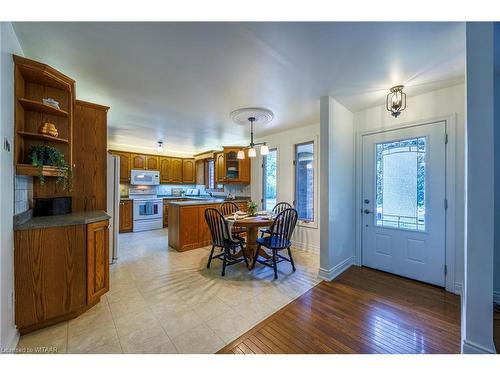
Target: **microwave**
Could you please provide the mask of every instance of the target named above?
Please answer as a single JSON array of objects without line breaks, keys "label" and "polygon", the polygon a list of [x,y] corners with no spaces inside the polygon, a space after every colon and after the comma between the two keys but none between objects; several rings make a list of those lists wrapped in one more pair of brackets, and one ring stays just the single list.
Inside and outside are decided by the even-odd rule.
[{"label": "microwave", "polygon": [[159,171],[151,170],[131,170],[131,185],[160,185],[160,175]]}]

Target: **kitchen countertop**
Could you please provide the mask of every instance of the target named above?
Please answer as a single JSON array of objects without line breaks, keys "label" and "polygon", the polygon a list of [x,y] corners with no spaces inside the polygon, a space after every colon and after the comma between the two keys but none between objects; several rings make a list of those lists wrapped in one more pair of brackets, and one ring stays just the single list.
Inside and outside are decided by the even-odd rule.
[{"label": "kitchen countertop", "polygon": [[186,206],[198,205],[211,204],[221,204],[225,202],[234,202],[236,203],[247,202],[251,199],[245,198],[243,200],[243,198],[231,200],[226,200],[223,198],[211,198],[209,199],[192,199],[180,201],[173,201],[168,203],[169,205]]},{"label": "kitchen countertop", "polygon": [[32,209],[24,213],[14,216],[14,231],[35,229],[66,226],[77,225],[82,225],[110,219],[111,217],[104,211],[77,212],[65,215],[45,216],[32,217]]}]

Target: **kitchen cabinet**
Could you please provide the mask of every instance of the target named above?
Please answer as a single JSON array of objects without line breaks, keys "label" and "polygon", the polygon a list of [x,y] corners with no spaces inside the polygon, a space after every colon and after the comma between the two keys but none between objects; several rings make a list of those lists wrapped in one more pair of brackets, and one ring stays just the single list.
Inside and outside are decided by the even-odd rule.
[{"label": "kitchen cabinet", "polygon": [[131,169],[146,169],[146,159],[147,159],[146,155],[136,154],[131,154]]},{"label": "kitchen cabinet", "polygon": [[195,183],[198,185],[205,185],[206,187],[206,181],[207,183],[205,176],[206,171],[205,170],[205,166],[206,160],[196,160],[195,165]]},{"label": "kitchen cabinet", "polygon": [[224,147],[223,152],[215,154],[216,182],[223,184],[237,183],[238,184],[250,184],[250,172],[251,160],[248,156],[247,151],[245,151],[245,159],[237,159],[237,154],[240,149],[235,147]]},{"label": "kitchen cabinet", "polygon": [[170,182],[175,183],[182,183],[183,181],[183,159],[179,158],[171,158],[171,159]]},{"label": "kitchen cabinet", "polygon": [[[15,324],[22,335],[29,332],[77,317],[99,302],[101,296],[109,290],[109,219],[102,219],[109,216],[102,212],[95,211],[86,213],[78,213],[65,225],[28,227],[24,229],[14,229]],[[89,219],[90,223],[84,224]]]},{"label": "kitchen cabinet", "polygon": [[224,154],[225,153],[221,152],[219,153],[215,153],[215,175],[216,183],[221,184],[225,182],[225,161]]},{"label": "kitchen cabinet", "polygon": [[195,183],[196,179],[195,172],[195,160],[193,159],[183,159],[182,162],[182,169],[183,167],[182,174],[182,179],[184,183]]},{"label": "kitchen cabinet", "polygon": [[100,297],[109,290],[109,225],[108,220],[92,223],[87,225],[87,303],[90,304],[99,301]]},{"label": "kitchen cabinet", "polygon": [[107,160],[106,141],[107,143],[107,112],[109,107],[87,102],[76,100],[74,104],[74,121],[75,125],[73,129],[73,160],[74,164],[72,173],[73,179],[72,202],[72,208],[74,212],[87,211],[106,210],[107,206],[106,201],[106,181],[101,178],[106,176]]},{"label": "kitchen cabinet", "polygon": [[161,157],[159,158],[160,168],[159,167],[160,175],[160,183],[164,184],[169,183],[171,182],[170,178],[171,172],[171,158],[167,157]]},{"label": "kitchen cabinet", "polygon": [[169,200],[165,199],[163,201],[163,227],[168,227],[168,201]]},{"label": "kitchen cabinet", "polygon": [[127,232],[131,232],[133,228],[133,200],[121,200],[119,210],[119,233]]},{"label": "kitchen cabinet", "polygon": [[157,156],[146,155],[146,165],[148,170],[159,170],[159,157]]},{"label": "kitchen cabinet", "polygon": [[110,150],[111,154],[116,155],[120,157],[120,183],[129,183],[130,181],[131,160],[131,156],[130,154],[126,152],[116,151],[111,151]]}]

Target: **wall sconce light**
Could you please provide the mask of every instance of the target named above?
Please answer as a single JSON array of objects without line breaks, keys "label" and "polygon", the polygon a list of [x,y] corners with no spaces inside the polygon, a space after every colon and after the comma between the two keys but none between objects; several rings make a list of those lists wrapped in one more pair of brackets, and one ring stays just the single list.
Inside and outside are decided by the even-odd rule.
[{"label": "wall sconce light", "polygon": [[406,109],[406,95],[403,91],[404,85],[399,85],[391,88],[389,93],[386,99],[386,109],[390,112],[392,116],[396,118],[400,115],[402,111]]}]

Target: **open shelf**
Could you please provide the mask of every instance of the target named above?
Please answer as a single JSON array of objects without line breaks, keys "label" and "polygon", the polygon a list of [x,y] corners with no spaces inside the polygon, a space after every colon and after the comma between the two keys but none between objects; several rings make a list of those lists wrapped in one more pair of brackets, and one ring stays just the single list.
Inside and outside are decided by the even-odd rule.
[{"label": "open shelf", "polygon": [[[67,91],[71,91],[71,86],[68,82],[68,79],[65,80],[61,77],[56,76],[56,74],[52,73],[53,69],[44,64],[34,62],[30,62],[34,65],[30,66],[19,64],[18,66],[25,80],[26,81]],[[17,55],[15,60],[21,60]],[[62,73],[57,72],[58,75],[62,76]]]},{"label": "open shelf", "polygon": [[61,143],[66,144],[68,143],[68,140],[66,139],[55,137],[49,135],[37,133],[28,132],[22,131],[18,131],[17,133],[24,138],[40,140],[45,141]]},{"label": "open shelf", "polygon": [[52,107],[41,102],[36,101],[22,98],[17,99],[25,110],[47,114],[67,118],[69,113],[63,110]]},{"label": "open shelf", "polygon": [[[17,164],[16,167],[16,175],[37,176],[39,175],[39,171],[38,168],[32,165],[28,164]],[[44,176],[53,177],[57,177],[61,175],[61,173],[59,169],[55,167],[51,166],[43,166],[42,169],[42,175]]]}]

